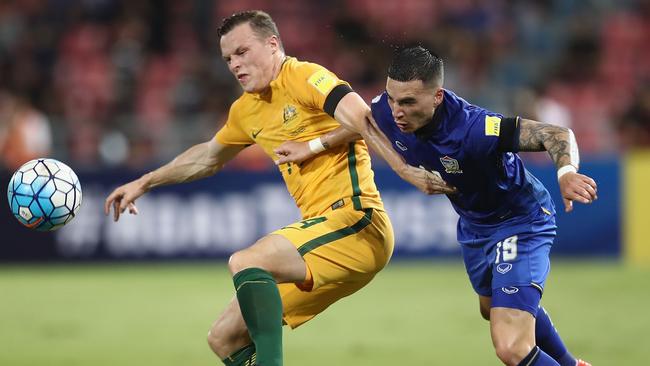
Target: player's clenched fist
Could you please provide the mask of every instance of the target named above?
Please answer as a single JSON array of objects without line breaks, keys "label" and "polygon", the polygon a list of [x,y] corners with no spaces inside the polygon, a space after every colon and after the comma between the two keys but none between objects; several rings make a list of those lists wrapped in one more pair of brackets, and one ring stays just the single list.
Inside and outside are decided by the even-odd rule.
[{"label": "player's clenched fist", "polygon": [[570,212],[573,208],[572,202],[577,201],[587,205],[597,199],[597,184],[593,179],[585,175],[573,172],[569,172],[559,177],[559,184],[566,212]]}]

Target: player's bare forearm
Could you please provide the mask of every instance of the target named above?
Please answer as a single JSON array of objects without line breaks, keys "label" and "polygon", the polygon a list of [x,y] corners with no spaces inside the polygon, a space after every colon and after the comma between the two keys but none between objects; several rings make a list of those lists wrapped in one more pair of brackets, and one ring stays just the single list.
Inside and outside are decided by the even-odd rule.
[{"label": "player's bare forearm", "polygon": [[570,129],[558,126],[526,119],[520,119],[520,130],[519,151],[547,151],[558,168],[568,165],[574,165],[577,169],[579,164],[578,147],[572,132]]},{"label": "player's bare forearm", "polygon": [[207,142],[195,145],[179,155],[169,163],[151,172],[144,175],[141,179],[143,187],[147,191],[158,186],[188,182],[207,177],[213,175],[222,168],[224,164],[235,156],[243,147],[225,147],[220,145],[213,140]]},{"label": "player's bare forearm", "polygon": [[428,194],[451,194],[456,193],[456,189],[448,184],[439,177],[428,171],[408,165],[401,156],[393,148],[391,143],[385,135],[379,130],[372,117],[370,109],[357,93],[349,93],[340,101],[335,112],[335,118],[344,127],[361,135],[370,148],[381,156],[389,165],[401,178],[417,187],[421,191]]},{"label": "player's bare forearm", "polygon": [[343,127],[362,136],[371,149],[376,152],[402,177],[407,168],[407,165],[398,153],[393,150],[389,141],[374,125],[371,120],[371,114],[370,109],[360,96],[355,93],[348,93],[339,103],[335,112],[335,118]]},{"label": "player's bare forearm", "polygon": [[362,139],[362,135],[356,132],[352,131],[345,127],[341,126],[325,134],[320,137],[322,143],[325,149],[349,143],[350,142]]},{"label": "player's bare forearm", "polygon": [[363,135],[364,139],[371,149],[379,154],[399,176],[404,179],[409,167],[403,159],[393,148],[389,140],[377,127],[370,114],[366,115],[366,129]]},{"label": "player's bare forearm", "polygon": [[566,212],[572,211],[574,200],[587,204],[597,199],[597,185],[593,179],[576,171],[579,167],[579,156],[577,144],[573,133],[570,129],[526,119],[520,119],[520,151],[548,151],[558,169],[558,180]]},{"label": "player's bare forearm", "polygon": [[367,115],[367,129],[364,138],[373,150],[379,153],[388,163],[391,167],[401,178],[410,183],[426,194],[453,194],[457,193],[457,189],[446,182],[439,175],[421,168],[417,168],[406,163],[402,158],[392,147],[392,145],[386,136],[380,131],[371,115]]},{"label": "player's bare forearm", "polygon": [[128,208],[131,214],[139,213],[134,203],[138,198],[153,188],[163,185],[187,182],[214,174],[228,161],[238,153],[245,146],[225,146],[218,144],[214,139],[208,142],[196,145],[182,153],[169,163],[145,175],[138,179],[118,187],[111,192],[104,203],[104,211],[107,216],[113,206],[114,221],[118,221],[122,213]]}]

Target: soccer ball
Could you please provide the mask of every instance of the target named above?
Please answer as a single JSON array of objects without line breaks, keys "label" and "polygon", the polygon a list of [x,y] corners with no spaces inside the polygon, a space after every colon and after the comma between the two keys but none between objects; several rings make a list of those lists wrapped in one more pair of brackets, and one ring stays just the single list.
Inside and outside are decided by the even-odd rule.
[{"label": "soccer ball", "polygon": [[40,231],[49,231],[58,229],[72,220],[75,216],[81,204],[82,198],[81,186],[78,178],[71,168],[61,162],[54,159],[43,158],[30,161],[19,168],[11,178],[8,188],[8,200],[13,215],[26,227]]}]

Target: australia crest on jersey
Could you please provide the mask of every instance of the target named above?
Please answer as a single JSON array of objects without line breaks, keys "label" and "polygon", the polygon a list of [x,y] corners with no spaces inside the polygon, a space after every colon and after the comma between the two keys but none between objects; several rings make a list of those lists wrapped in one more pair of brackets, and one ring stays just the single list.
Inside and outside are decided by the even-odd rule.
[{"label": "australia crest on jersey", "polygon": [[306,128],[303,124],[298,117],[298,111],[296,107],[290,104],[286,104],[283,110],[283,122],[282,127],[291,137],[295,137],[304,132]]},{"label": "australia crest on jersey", "polygon": [[283,114],[283,124],[286,124],[296,119],[297,115],[297,111],[295,106],[288,104],[284,107]]},{"label": "australia crest on jersey", "polygon": [[449,174],[460,174],[464,172],[460,169],[458,161],[448,156],[445,156],[440,158],[440,160],[442,164],[445,169],[445,172]]}]

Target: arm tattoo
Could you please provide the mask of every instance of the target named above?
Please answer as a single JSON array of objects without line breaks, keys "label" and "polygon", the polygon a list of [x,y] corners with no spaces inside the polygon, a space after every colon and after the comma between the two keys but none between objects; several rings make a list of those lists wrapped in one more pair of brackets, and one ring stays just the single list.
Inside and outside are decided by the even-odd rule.
[{"label": "arm tattoo", "polygon": [[549,124],[534,121],[526,119],[521,119],[520,132],[520,151],[547,151],[558,168],[571,164],[571,148],[569,130],[566,128]]}]

